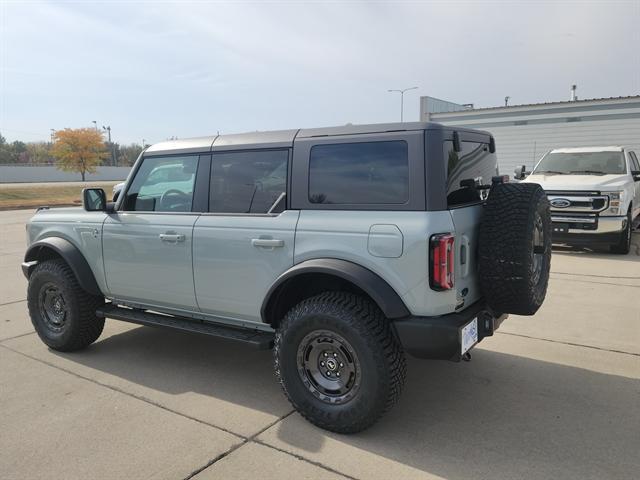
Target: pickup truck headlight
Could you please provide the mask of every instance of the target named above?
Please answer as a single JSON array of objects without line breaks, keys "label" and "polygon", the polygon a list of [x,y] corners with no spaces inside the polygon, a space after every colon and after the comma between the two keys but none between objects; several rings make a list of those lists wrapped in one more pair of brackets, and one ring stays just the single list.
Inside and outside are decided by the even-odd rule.
[{"label": "pickup truck headlight", "polygon": [[609,198],[609,208],[602,213],[606,214],[613,215],[618,215],[622,210],[622,204],[624,193],[624,191],[618,191],[614,192],[606,192]]}]

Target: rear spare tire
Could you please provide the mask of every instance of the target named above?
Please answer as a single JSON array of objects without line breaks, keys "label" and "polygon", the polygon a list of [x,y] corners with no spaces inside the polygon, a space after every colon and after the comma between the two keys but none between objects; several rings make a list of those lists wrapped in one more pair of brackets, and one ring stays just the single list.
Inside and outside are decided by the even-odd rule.
[{"label": "rear spare tire", "polygon": [[531,183],[507,183],[493,185],[486,203],[480,227],[479,242],[479,278],[481,290],[489,306],[497,312],[524,315],[533,315],[543,303],[546,293],[549,278],[551,251],[551,223],[549,205],[545,192],[539,184]]}]

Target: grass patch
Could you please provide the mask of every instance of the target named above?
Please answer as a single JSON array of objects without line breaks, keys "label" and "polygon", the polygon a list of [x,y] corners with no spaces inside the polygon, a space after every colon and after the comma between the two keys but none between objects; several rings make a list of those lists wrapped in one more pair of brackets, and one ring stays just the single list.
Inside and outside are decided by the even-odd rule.
[{"label": "grass patch", "polygon": [[22,186],[14,184],[8,185],[0,185],[0,209],[8,209],[24,207],[53,206],[82,204],[82,189],[92,187],[103,188],[107,194],[107,198],[111,197],[112,187],[119,182],[87,182],[76,185],[58,185],[50,183],[38,185]]}]

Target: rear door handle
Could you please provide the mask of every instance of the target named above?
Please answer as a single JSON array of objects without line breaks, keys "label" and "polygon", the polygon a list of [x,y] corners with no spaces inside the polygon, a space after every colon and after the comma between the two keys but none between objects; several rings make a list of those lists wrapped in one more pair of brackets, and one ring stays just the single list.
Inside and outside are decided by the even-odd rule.
[{"label": "rear door handle", "polygon": [[279,248],[284,246],[284,240],[278,239],[268,239],[258,238],[256,239],[252,239],[251,242],[254,247]]},{"label": "rear door handle", "polygon": [[174,243],[181,242],[185,241],[185,235],[181,234],[174,234],[166,233],[164,234],[160,234],[159,237],[161,241],[170,243]]}]

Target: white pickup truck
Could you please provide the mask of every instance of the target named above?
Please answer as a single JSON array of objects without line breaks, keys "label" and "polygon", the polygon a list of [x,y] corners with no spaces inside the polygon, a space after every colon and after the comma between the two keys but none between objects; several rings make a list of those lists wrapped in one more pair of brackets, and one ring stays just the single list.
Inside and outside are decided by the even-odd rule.
[{"label": "white pickup truck", "polygon": [[522,181],[540,184],[546,192],[551,206],[553,243],[582,244],[594,245],[601,244],[608,245],[613,253],[626,254],[630,251],[631,233],[635,222],[640,216],[640,163],[635,153],[624,147],[611,146],[609,147],[567,148],[554,149],[544,155],[531,172],[526,172],[525,165],[515,170],[515,178]]}]

